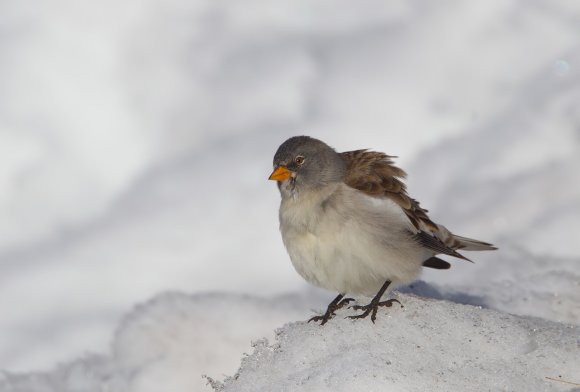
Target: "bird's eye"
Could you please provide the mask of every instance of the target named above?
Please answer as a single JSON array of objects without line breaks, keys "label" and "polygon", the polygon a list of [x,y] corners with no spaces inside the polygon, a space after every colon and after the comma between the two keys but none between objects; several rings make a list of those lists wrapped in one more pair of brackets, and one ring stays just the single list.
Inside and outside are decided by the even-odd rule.
[{"label": "bird's eye", "polygon": [[295,162],[299,165],[302,165],[304,163],[305,159],[303,156],[298,156],[295,158]]}]

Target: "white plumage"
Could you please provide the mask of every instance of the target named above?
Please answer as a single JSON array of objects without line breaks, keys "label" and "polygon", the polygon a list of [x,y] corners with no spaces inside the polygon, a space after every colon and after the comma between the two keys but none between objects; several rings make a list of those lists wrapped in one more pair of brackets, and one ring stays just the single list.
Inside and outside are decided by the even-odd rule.
[{"label": "white plumage", "polygon": [[423,261],[436,253],[420,246],[412,239],[410,234],[416,231],[399,206],[387,199],[372,198],[341,183],[329,185],[317,191],[282,198],[280,213],[280,227],[283,240],[295,269],[307,281],[317,286],[342,293],[347,292],[356,294],[373,295],[389,279],[394,286],[414,281],[420,273]]}]

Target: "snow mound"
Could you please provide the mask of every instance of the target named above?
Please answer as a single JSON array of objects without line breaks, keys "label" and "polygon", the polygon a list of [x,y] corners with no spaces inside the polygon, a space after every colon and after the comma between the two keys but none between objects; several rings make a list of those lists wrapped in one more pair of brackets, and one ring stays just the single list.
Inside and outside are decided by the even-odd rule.
[{"label": "snow mound", "polygon": [[375,325],[368,320],[351,321],[343,318],[354,311],[346,310],[338,312],[337,317],[323,327],[312,323],[300,322],[289,324],[277,331],[276,342],[270,346],[265,339],[256,343],[254,353],[244,359],[238,373],[221,383],[211,380],[215,391],[365,391],[481,391],[485,390],[550,391],[577,390],[572,383],[580,383],[579,359],[580,355],[580,327],[556,323],[533,318],[518,317],[483,308],[421,298],[403,294],[398,297],[405,306],[382,310]]},{"label": "snow mound", "polygon": [[[276,337],[272,331],[290,319],[304,320],[311,316],[311,304],[324,308],[326,299],[317,294],[280,296],[269,299],[223,293],[190,295],[174,292],[160,295],[134,309],[121,323],[107,355],[92,354],[57,367],[51,372],[22,374],[6,373],[0,380],[0,392],[133,392],[232,391],[323,391],[508,390],[570,390],[575,386],[564,382],[580,383],[578,364],[580,356],[580,326],[560,324],[535,318],[523,318],[480,307],[402,294],[397,294],[404,306],[381,309],[376,325],[367,320],[352,321],[343,318],[354,311],[344,309],[324,327],[303,321],[289,324],[276,331]],[[477,303],[481,298],[462,293],[450,293],[419,281],[413,290],[459,301]],[[242,354],[249,351],[252,339],[257,340],[254,353],[244,358],[239,372],[223,382],[215,381],[235,372]],[[266,343],[275,337],[274,346]]]},{"label": "snow mound", "polygon": [[160,295],[145,304],[137,306],[121,323],[113,341],[111,355],[91,355],[59,366],[51,372],[43,373],[15,374],[5,373],[0,382],[0,392],[68,392],[89,391],[126,392],[130,391],[149,392],[171,392],[211,390],[202,374],[224,375],[233,373],[239,365],[239,359],[243,352],[249,350],[251,341],[266,336],[273,338],[273,329],[286,322],[289,317],[295,319],[302,317],[309,312],[308,304],[313,301],[297,295],[280,296],[268,299],[229,294],[207,294],[189,295],[175,292]]}]

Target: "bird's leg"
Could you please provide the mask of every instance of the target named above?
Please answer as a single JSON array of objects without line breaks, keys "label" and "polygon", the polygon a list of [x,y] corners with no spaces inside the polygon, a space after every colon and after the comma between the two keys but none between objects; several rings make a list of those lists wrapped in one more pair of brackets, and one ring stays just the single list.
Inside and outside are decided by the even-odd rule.
[{"label": "bird's leg", "polygon": [[339,294],[328,306],[326,311],[324,315],[319,316],[315,316],[308,320],[308,322],[315,321],[321,321],[321,325],[323,325],[334,316],[336,311],[340,309],[346,305],[355,299],[349,298],[344,298],[344,294]]},{"label": "bird's leg", "polygon": [[[367,318],[370,313],[371,317],[371,321],[374,323],[376,319],[376,315],[379,307],[383,306],[387,307],[391,307],[395,302],[401,304],[398,300],[394,299],[390,299],[385,301],[380,301],[382,296],[387,289],[391,283],[391,281],[387,280],[369,304],[362,306],[356,305],[350,307],[356,310],[364,310],[364,312],[359,315],[352,316],[348,316],[348,318],[355,319]],[[403,307],[403,305],[400,306]]]}]

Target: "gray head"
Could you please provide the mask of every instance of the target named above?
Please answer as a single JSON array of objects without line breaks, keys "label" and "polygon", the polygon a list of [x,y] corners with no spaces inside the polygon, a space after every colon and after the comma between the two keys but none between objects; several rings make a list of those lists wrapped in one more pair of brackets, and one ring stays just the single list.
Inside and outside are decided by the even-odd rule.
[{"label": "gray head", "polygon": [[278,149],[273,159],[274,171],[269,179],[278,181],[278,185],[283,195],[287,193],[291,194],[306,190],[315,190],[330,184],[342,181],[346,171],[346,165],[341,156],[331,147],[319,140],[306,136],[296,136],[285,141]]}]

